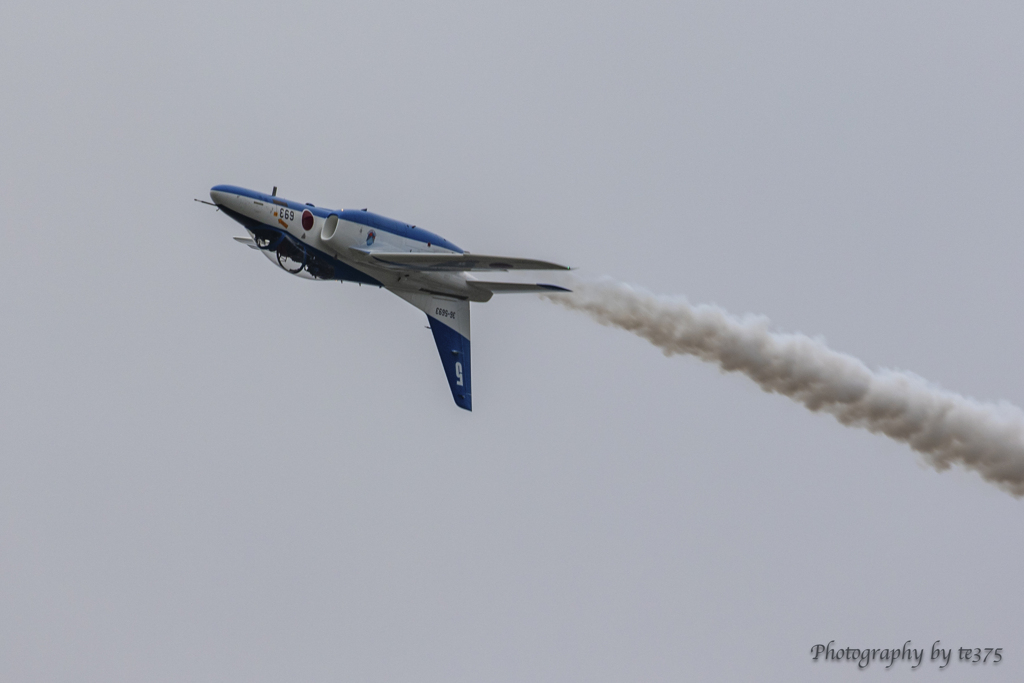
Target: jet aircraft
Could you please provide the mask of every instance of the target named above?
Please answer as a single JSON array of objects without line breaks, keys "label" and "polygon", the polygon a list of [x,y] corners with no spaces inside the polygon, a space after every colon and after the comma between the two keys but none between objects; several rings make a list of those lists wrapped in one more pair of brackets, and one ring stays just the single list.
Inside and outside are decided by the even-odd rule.
[{"label": "jet aircraft", "polygon": [[427,317],[456,406],[472,411],[470,335],[470,302],[486,302],[496,293],[570,291],[552,284],[530,284],[482,281],[472,276],[473,271],[568,270],[566,266],[538,260],[472,254],[430,231],[363,210],[333,210],[279,198],[276,186],[271,195],[231,185],[216,185],[210,190],[211,203],[246,229],[249,237],[234,237],[237,241],[261,252],[272,262],[290,274],[308,279],[346,281],[383,287],[423,311]]}]

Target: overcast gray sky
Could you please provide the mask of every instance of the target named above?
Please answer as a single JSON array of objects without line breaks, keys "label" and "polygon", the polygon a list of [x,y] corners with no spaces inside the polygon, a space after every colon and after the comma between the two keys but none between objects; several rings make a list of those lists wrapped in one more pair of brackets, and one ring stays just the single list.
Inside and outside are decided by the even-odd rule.
[{"label": "overcast gray sky", "polygon": [[422,3],[59,3],[7,1],[0,6],[0,195],[3,199],[0,322],[0,678],[12,681],[394,681],[923,680],[938,674],[926,657],[922,672],[810,661],[810,647],[833,639],[842,647],[1004,647],[999,666],[951,663],[950,680],[1020,680],[1024,672],[1024,504],[963,470],[935,473],[905,446],[839,424],[690,358],[668,358],[643,341],[531,296],[499,296],[473,309],[474,413],[454,407],[423,314],[382,290],[293,279],[230,239],[242,231],[224,216],[191,201],[219,182],[243,185],[334,208],[366,208],[436,231],[468,250],[554,260],[666,293],[769,316],[779,329],[816,335],[873,366],[906,369],[975,398],[1024,404],[1024,270],[1024,5],[1008,2]]}]

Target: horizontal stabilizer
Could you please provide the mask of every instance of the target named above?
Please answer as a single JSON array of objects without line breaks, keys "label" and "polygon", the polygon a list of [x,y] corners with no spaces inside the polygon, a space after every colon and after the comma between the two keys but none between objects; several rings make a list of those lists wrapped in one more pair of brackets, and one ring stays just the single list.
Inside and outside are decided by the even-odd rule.
[{"label": "horizontal stabilizer", "polygon": [[539,260],[482,255],[466,253],[459,254],[455,253],[421,252],[416,253],[398,252],[377,252],[370,250],[358,250],[385,264],[413,270],[458,272],[467,271],[549,270],[570,270],[566,266]]},{"label": "horizontal stabilizer", "polygon": [[538,284],[520,283],[488,282],[470,280],[466,283],[472,288],[477,288],[484,289],[493,293],[517,293],[540,292],[571,292],[571,290],[556,285],[537,283]]}]

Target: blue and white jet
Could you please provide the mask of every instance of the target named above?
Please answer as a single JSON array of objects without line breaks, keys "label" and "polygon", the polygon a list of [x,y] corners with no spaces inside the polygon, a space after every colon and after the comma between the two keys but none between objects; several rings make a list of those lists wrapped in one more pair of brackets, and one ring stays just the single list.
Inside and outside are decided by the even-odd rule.
[{"label": "blue and white jet", "polygon": [[569,291],[556,285],[481,281],[472,276],[472,271],[567,270],[565,266],[537,260],[470,254],[447,240],[424,229],[363,210],[332,210],[279,198],[275,190],[269,194],[229,185],[217,185],[209,192],[214,205],[245,228],[250,235],[234,239],[262,252],[271,262],[293,275],[314,280],[352,281],[385,288],[426,313],[456,405],[472,411],[470,332],[470,302],[487,302],[495,293]]}]

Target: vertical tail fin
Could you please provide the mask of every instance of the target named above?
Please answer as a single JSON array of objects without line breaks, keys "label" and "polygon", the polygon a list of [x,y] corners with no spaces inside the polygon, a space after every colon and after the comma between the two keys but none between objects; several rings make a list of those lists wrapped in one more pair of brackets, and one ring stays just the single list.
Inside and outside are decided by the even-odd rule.
[{"label": "vertical tail fin", "polygon": [[[455,403],[460,407],[468,411],[472,411],[470,339],[428,314],[431,329],[452,393]],[[468,314],[468,302],[466,302],[466,311]]]},{"label": "vertical tail fin", "polygon": [[456,405],[468,411],[472,411],[470,333],[470,304],[468,300],[451,298],[428,293],[397,290],[391,291],[426,313],[448,382]]}]

